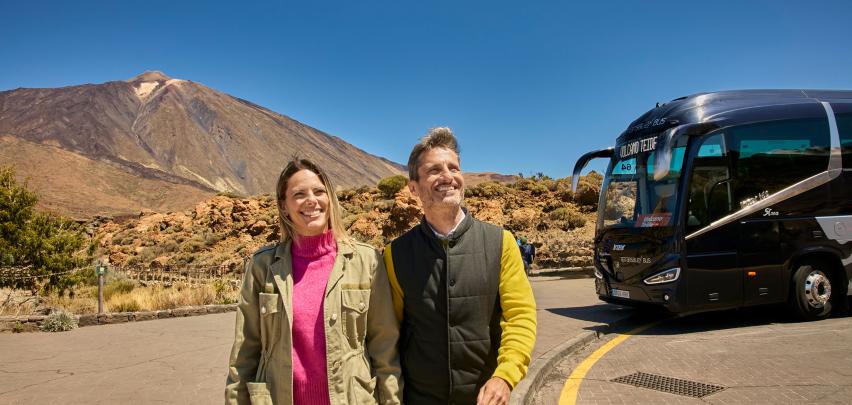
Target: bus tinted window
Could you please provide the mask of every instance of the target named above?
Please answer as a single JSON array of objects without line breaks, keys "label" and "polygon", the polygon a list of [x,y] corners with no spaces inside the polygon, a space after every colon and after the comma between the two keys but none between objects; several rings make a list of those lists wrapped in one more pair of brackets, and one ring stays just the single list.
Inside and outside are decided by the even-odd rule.
[{"label": "bus tinted window", "polygon": [[846,169],[852,167],[852,113],[836,114],[836,119],[840,137],[841,147],[843,158],[843,165]]},{"label": "bus tinted window", "polygon": [[710,136],[703,141],[694,160],[693,169],[689,184],[689,193],[687,205],[687,232],[691,232],[708,225],[713,221],[730,213],[733,207],[730,186],[729,160],[726,152],[724,134],[716,134]]},{"label": "bus tinted window", "polygon": [[734,195],[741,207],[745,207],[797,182],[826,170],[828,166],[830,141],[827,120],[823,119],[807,119],[803,120],[778,121],[748,125],[729,129],[729,146],[734,163],[735,181]]}]

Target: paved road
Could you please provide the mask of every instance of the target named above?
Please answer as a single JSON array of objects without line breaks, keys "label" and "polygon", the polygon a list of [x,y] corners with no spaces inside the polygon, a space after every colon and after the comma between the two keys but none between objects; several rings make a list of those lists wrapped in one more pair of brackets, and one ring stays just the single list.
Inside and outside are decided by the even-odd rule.
[{"label": "paved road", "polygon": [[[0,334],[0,404],[112,404],[131,403],[208,404],[221,402],[228,353],[233,336],[234,313],[81,328],[70,332],[54,333]],[[538,305],[539,332],[534,359],[583,330],[599,328],[604,323],[625,317],[630,312],[598,301],[594,293],[593,280],[588,278],[534,277],[532,282]]]},{"label": "paved road", "polygon": [[[795,322],[787,317],[782,308],[774,307],[693,315],[685,318],[665,320],[660,324],[628,338],[605,354],[594,364],[580,384],[577,404],[630,404],[634,403],[673,404],[786,404],[801,403],[852,404],[852,317],[833,318],[817,322]],[[618,383],[611,380],[638,372],[720,386],[726,389],[699,399]],[[534,404],[557,404],[565,382],[580,362],[606,343],[606,338],[562,360],[545,379],[545,385],[536,393]],[[650,321],[646,319],[633,325]]]}]

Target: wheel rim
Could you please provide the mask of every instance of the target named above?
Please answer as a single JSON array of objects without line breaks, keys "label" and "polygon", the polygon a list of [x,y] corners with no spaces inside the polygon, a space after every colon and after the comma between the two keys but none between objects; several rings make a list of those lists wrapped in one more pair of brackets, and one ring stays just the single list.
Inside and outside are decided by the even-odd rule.
[{"label": "wheel rim", "polygon": [[814,308],[822,308],[829,302],[831,295],[831,286],[828,278],[822,271],[813,271],[805,278],[804,289],[804,293],[809,305]]}]

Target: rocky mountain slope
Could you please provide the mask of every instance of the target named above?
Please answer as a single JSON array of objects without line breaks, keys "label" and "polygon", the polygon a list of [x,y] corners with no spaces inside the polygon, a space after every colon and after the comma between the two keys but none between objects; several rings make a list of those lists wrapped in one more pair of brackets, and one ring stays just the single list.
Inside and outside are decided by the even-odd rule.
[{"label": "rocky mountain slope", "polygon": [[[252,198],[235,198],[220,195],[198,204],[193,210],[177,213],[162,213],[148,212],[124,221],[95,222],[90,230],[98,245],[99,255],[108,256],[111,263],[121,265],[159,266],[164,265],[227,265],[234,269],[258,247],[276,242],[279,234],[274,198],[268,195]],[[570,179],[522,179],[506,184],[489,180],[467,189],[466,206],[475,217],[504,227],[518,236],[525,236],[538,246],[537,265],[544,268],[590,265],[595,212],[601,179],[597,173],[582,178],[576,195],[570,192]],[[340,190],[338,196],[345,211],[344,225],[356,239],[367,242],[378,248],[418,223],[422,214],[418,201],[404,188],[390,199],[374,187],[360,187]]]},{"label": "rocky mountain slope", "polygon": [[402,166],[365,152],[340,139],[257,105],[189,80],[173,79],[159,72],[146,72],[129,80],[47,89],[18,89],[0,92],[0,157],[17,166],[19,175],[29,179],[30,186],[41,193],[43,206],[80,218],[100,214],[138,213],[140,209],[181,210],[221,192],[245,196],[271,192],[283,163],[295,154],[316,160],[340,186],[374,185],[378,179],[402,172]]}]

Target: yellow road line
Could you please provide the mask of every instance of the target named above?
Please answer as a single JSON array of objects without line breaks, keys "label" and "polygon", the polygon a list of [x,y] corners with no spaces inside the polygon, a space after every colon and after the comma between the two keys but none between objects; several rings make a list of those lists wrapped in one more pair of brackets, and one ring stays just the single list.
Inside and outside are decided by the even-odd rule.
[{"label": "yellow road line", "polygon": [[575,405],[576,403],[580,385],[588,372],[594,365],[599,360],[609,351],[633,335],[638,334],[649,328],[661,323],[657,321],[636,328],[614,338],[598,349],[580,363],[573,371],[566,381],[560,394],[559,405]]}]

